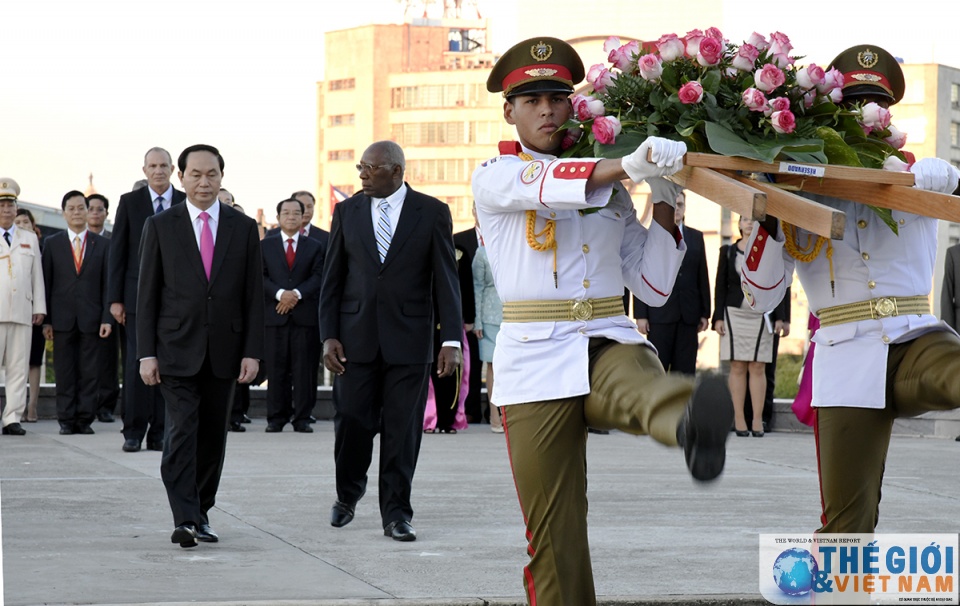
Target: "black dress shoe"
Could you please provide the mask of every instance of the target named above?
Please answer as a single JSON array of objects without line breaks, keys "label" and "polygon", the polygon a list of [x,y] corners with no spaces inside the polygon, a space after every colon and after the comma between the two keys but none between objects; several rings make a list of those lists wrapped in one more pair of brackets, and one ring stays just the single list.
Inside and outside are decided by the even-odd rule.
[{"label": "black dress shoe", "polygon": [[277,424],[268,424],[264,432],[271,433],[278,433],[283,431],[283,425]]},{"label": "black dress shoe", "polygon": [[725,381],[721,377],[707,376],[696,387],[677,430],[678,443],[683,447],[687,466],[694,479],[705,482],[716,479],[722,472],[725,461],[725,444],[733,418],[733,410],[732,399]]},{"label": "black dress shoe", "polygon": [[232,432],[245,432],[246,428],[239,422],[230,422],[228,430]]},{"label": "black dress shoe", "polygon": [[97,414],[97,421],[105,423],[111,423],[115,421],[115,417],[112,413],[108,411],[104,411]]},{"label": "black dress shoe", "polygon": [[195,526],[192,524],[183,524],[176,527],[171,536],[171,542],[179,545],[183,548],[187,548],[196,547],[198,535]]},{"label": "black dress shoe", "polygon": [[355,505],[348,504],[336,501],[331,511],[331,526],[339,528],[348,524],[354,519],[355,509]]},{"label": "black dress shoe", "polygon": [[73,425],[69,423],[61,423],[59,433],[61,435],[73,435],[74,431]]},{"label": "black dress shoe", "polygon": [[201,523],[196,531],[196,540],[203,542],[215,543],[219,541],[219,538],[217,534],[208,523]]},{"label": "black dress shoe", "polygon": [[252,419],[247,415],[243,413],[241,423],[248,424],[252,423]]},{"label": "black dress shoe", "polygon": [[308,422],[312,424],[317,422],[316,416],[310,415],[308,421]]},{"label": "black dress shoe", "polygon": [[390,522],[384,529],[384,535],[392,538],[397,541],[405,542],[416,541],[416,532],[409,522],[403,520]]},{"label": "black dress shoe", "polygon": [[141,450],[141,444],[138,440],[130,438],[132,439],[125,439],[122,449],[125,452],[137,452]]},{"label": "black dress shoe", "polygon": [[160,441],[147,441],[147,449],[152,451],[156,451],[163,452],[163,443]]},{"label": "black dress shoe", "polygon": [[73,433],[85,435],[90,435],[95,434],[95,432],[90,425],[79,426],[75,427]]},{"label": "black dress shoe", "polygon": [[313,433],[314,431],[312,427],[307,423],[298,426],[294,426],[294,431],[301,433]]},{"label": "black dress shoe", "polygon": [[12,423],[2,428],[2,435],[11,435],[22,436],[26,433],[19,423]]}]

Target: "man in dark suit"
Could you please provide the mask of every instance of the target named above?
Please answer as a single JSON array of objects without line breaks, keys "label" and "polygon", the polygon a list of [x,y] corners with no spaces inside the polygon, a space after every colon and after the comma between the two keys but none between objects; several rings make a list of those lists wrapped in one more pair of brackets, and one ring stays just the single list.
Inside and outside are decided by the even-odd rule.
[{"label": "man in dark suit", "polygon": [[[336,375],[333,390],[335,413],[335,452],[337,499],[331,513],[331,525],[341,528],[353,519],[356,504],[365,492],[375,435],[381,433],[379,487],[380,512],[385,535],[400,541],[413,541],[417,537],[412,526],[411,486],[420,447],[429,368],[434,359],[433,330],[438,322],[444,330],[438,363],[438,376],[452,375],[461,362],[459,341],[462,329],[459,286],[452,234],[452,220],[448,206],[436,199],[414,191],[403,182],[405,163],[403,151],[394,141],[379,141],[366,148],[358,165],[363,192],[335,206],[321,295],[320,318],[325,366]],[[434,297],[440,318],[434,317]]]},{"label": "man in dark suit", "polygon": [[703,236],[701,232],[684,224],[685,204],[685,195],[679,186],[663,178],[648,179],[651,190],[651,203],[675,201],[675,220],[680,229],[687,247],[672,293],[663,307],[651,307],[634,297],[634,315],[639,331],[646,336],[657,349],[658,356],[665,370],[692,375],[696,373],[696,360],[699,347],[699,333],[709,328],[711,294]]},{"label": "man in dark suit", "polygon": [[269,379],[267,395],[267,432],[280,432],[290,420],[296,432],[311,433],[310,418],[317,396],[317,375],[320,353],[318,313],[325,249],[316,239],[301,236],[303,204],[292,197],[277,204],[277,219],[281,230],[279,234],[268,236],[261,241],[265,310],[266,368]]},{"label": "man in dark suit", "polygon": [[196,144],[184,150],[178,158],[178,176],[186,192],[187,202],[148,219],[143,232],[137,313],[138,353],[141,377],[146,385],[159,385],[166,403],[167,424],[160,470],[176,525],[170,541],[186,547],[219,540],[209,525],[208,512],[213,507],[223,465],[229,413],[236,383],[249,383],[256,377],[263,354],[263,279],[257,224],[251,219],[216,200],[225,164],[216,147]]},{"label": "man in dark suit", "polygon": [[[99,378],[97,416],[98,421],[108,423],[114,422],[114,415],[120,394],[120,386],[118,377],[119,361],[119,342],[118,338],[119,330],[112,330],[109,336],[100,340],[100,374]],[[110,239],[112,233],[104,228],[109,209],[109,200],[97,192],[86,197],[88,207],[87,226],[88,232]],[[108,265],[103,272],[106,277],[108,271]],[[102,297],[107,296],[105,287]]]},{"label": "man in dark suit", "polygon": [[[314,196],[308,191],[304,190],[300,190],[290,194],[290,199],[294,199],[300,201],[304,207],[304,211],[301,226],[301,234],[302,236],[311,238],[319,242],[325,250],[328,244],[329,238],[329,232],[312,225],[312,221],[316,204]],[[282,230],[279,226],[266,231],[265,236],[277,235]]]},{"label": "man in dark suit", "polygon": [[101,343],[112,331],[109,309],[104,297],[106,288],[108,240],[87,230],[87,201],[80,191],[71,191],[63,196],[61,206],[68,230],[50,236],[45,241],[42,262],[48,312],[43,329],[45,338],[54,342],[54,367],[56,375],[57,412],[61,435],[94,434],[91,424],[97,414]]},{"label": "man in dark suit", "polygon": [[164,434],[164,402],[157,388],[148,388],[139,377],[137,354],[137,288],[140,265],[138,253],[144,224],[148,218],[183,201],[186,194],[173,188],[170,182],[173,168],[170,153],[161,148],[151,148],[145,155],[143,171],[148,181],[147,186],[124,194],[119,200],[114,228],[110,243],[108,289],[108,299],[111,313],[118,324],[124,327],[125,339],[123,395],[124,452],[138,452],[145,437],[148,450],[162,450]]},{"label": "man in dark suit", "polygon": [[[464,406],[465,414],[469,422],[481,422],[483,418],[480,395],[482,384],[482,363],[479,357],[479,345],[477,337],[473,330],[475,321],[475,312],[474,289],[472,280],[467,284],[461,280],[461,293],[463,313],[463,320],[466,330],[469,359],[469,387]],[[471,268],[473,260],[479,245],[478,227],[474,226],[469,229],[454,234],[454,243],[456,248],[464,253],[459,261],[460,267]],[[474,219],[476,214],[474,209]]]}]

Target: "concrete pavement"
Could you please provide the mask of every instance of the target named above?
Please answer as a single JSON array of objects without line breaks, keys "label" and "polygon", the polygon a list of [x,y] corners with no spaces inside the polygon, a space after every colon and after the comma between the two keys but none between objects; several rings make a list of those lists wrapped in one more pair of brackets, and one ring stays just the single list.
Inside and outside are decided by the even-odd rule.
[{"label": "concrete pavement", "polygon": [[[219,500],[210,518],[222,541],[186,551],[169,542],[172,523],[159,473],[160,452],[123,453],[120,424],[94,424],[96,436],[59,436],[55,420],[26,425],[27,437],[0,436],[0,498],[2,519],[3,593],[6,605],[59,604],[255,604],[347,606],[371,605],[522,605],[521,569],[526,560],[523,528],[502,436],[479,424],[457,435],[425,435],[414,487],[416,543],[397,543],[382,535],[376,499],[376,470],[372,470],[369,495],[359,504],[355,521],[341,530],[329,526],[329,509],[334,499],[333,423],[320,421],[314,434],[264,434],[265,421],[256,418],[245,434],[230,433]],[[758,533],[811,531],[818,525],[819,505],[812,434],[773,432],[762,439],[730,437],[726,474],[714,486],[698,486],[688,477],[680,451],[625,434],[589,437],[590,533],[597,590],[603,604],[690,603],[758,603]],[[957,532],[960,525],[960,444],[951,440],[894,436],[887,468],[878,532]]]}]

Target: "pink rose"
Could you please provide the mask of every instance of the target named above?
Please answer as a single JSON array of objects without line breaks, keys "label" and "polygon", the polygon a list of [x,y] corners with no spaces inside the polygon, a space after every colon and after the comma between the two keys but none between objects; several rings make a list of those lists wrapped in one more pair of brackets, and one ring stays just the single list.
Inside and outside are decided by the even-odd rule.
[{"label": "pink rose", "polygon": [[794,64],[795,59],[784,53],[780,53],[771,55],[771,60],[773,64],[782,69]]},{"label": "pink rose", "polygon": [[907,140],[907,134],[899,130],[896,126],[890,125],[889,127],[890,135],[883,139],[892,146],[897,149],[903,148]]},{"label": "pink rose", "polygon": [[891,117],[890,111],[873,102],[865,104],[861,109],[861,124],[872,130],[881,130],[885,129],[890,125]]},{"label": "pink rose", "polygon": [[751,111],[765,111],[767,108],[767,100],[762,91],[755,88],[749,88],[742,93],[742,103]]},{"label": "pink rose", "polygon": [[733,59],[732,66],[741,71],[752,71],[755,67],[755,63],[761,51],[755,46],[748,43],[741,45],[736,56]]},{"label": "pink rose", "polygon": [[811,64],[804,68],[797,70],[796,75],[797,82],[803,89],[812,89],[817,87],[824,82],[826,76],[824,70],[815,64]]},{"label": "pink rose", "polygon": [[614,142],[616,137],[621,131],[622,127],[618,118],[611,116],[603,116],[595,119],[592,126],[592,132],[597,141],[602,144],[610,144]]},{"label": "pink rose", "polygon": [[581,94],[577,94],[571,100],[577,120],[584,121],[605,115],[605,108],[602,101],[591,96],[585,96]]},{"label": "pink rose", "polygon": [[788,37],[784,34],[780,32],[775,32],[770,35],[771,41],[769,49],[772,55],[782,54],[787,55],[793,48]]},{"label": "pink rose", "polygon": [[638,41],[632,41],[624,45],[614,49],[609,52],[608,59],[616,67],[625,72],[631,70],[635,58],[640,52],[640,45]]},{"label": "pink rose", "polygon": [[832,91],[838,88],[842,88],[844,83],[843,73],[835,68],[832,68],[825,72],[823,81],[817,85],[818,92],[822,94],[828,94]]},{"label": "pink rose", "polygon": [[688,32],[684,37],[685,49],[686,55],[692,58],[696,56],[699,51],[699,46],[704,37],[702,30],[695,29]]},{"label": "pink rose", "polygon": [[567,129],[563,138],[561,142],[561,149],[566,150],[573,146],[579,139],[581,135],[582,131],[578,128],[573,128],[571,129]]},{"label": "pink rose", "polygon": [[894,155],[890,155],[884,162],[882,166],[882,170],[905,172],[909,171],[909,165]]},{"label": "pink rose", "polygon": [[723,47],[722,43],[711,37],[705,37],[700,42],[698,52],[696,56],[698,63],[705,67],[709,67],[717,65],[720,61],[723,51]]},{"label": "pink rose", "polygon": [[755,86],[763,92],[770,92],[785,83],[785,75],[778,67],[772,64],[768,63],[758,70],[754,72]]},{"label": "pink rose", "polygon": [[786,97],[777,97],[770,100],[769,103],[770,113],[781,111],[790,110],[790,100]]},{"label": "pink rose", "polygon": [[745,42],[750,45],[754,47],[761,52],[769,48],[769,42],[765,38],[765,37],[754,31],[750,36]]},{"label": "pink rose", "polygon": [[601,64],[594,64],[587,73],[586,79],[593,87],[595,91],[602,92],[606,90],[606,87],[611,85],[616,78],[616,75]]},{"label": "pink rose", "polygon": [[724,39],[723,35],[718,28],[714,27],[709,27],[704,33],[705,37],[714,39],[719,42],[723,43]]},{"label": "pink rose", "polygon": [[830,91],[829,96],[830,100],[835,104],[839,104],[843,98],[842,88],[838,87]]},{"label": "pink rose", "polygon": [[793,132],[796,126],[795,115],[789,110],[775,111],[770,117],[771,123],[775,131],[782,134],[789,134]]},{"label": "pink rose", "polygon": [[639,72],[642,78],[648,81],[654,82],[660,79],[663,69],[661,59],[656,55],[652,54],[648,54],[638,58],[638,66]]},{"label": "pink rose", "polygon": [[686,104],[695,104],[700,102],[703,97],[703,89],[701,84],[696,81],[691,81],[683,85],[678,92],[678,96],[681,103]]},{"label": "pink rose", "polygon": [[619,37],[614,36],[610,36],[605,40],[603,47],[604,52],[609,54],[610,53],[621,46],[621,42]]},{"label": "pink rose", "polygon": [[684,42],[675,34],[669,34],[661,37],[656,44],[662,60],[667,62],[675,60],[683,55],[685,48]]},{"label": "pink rose", "polygon": [[809,109],[813,106],[816,100],[817,96],[817,92],[814,88],[803,94],[802,100],[805,108]]}]

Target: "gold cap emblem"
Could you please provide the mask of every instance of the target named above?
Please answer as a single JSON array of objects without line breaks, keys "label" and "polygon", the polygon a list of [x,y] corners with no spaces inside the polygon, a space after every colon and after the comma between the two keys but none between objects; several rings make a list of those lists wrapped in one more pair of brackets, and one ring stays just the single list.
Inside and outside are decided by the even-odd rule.
[{"label": "gold cap emblem", "polygon": [[868,48],[857,54],[857,59],[860,66],[867,69],[873,68],[878,62],[880,58],[878,54]]},{"label": "gold cap emblem", "polygon": [[541,41],[532,46],[530,52],[533,59],[540,62],[545,61],[551,56],[553,51],[552,46]]}]

